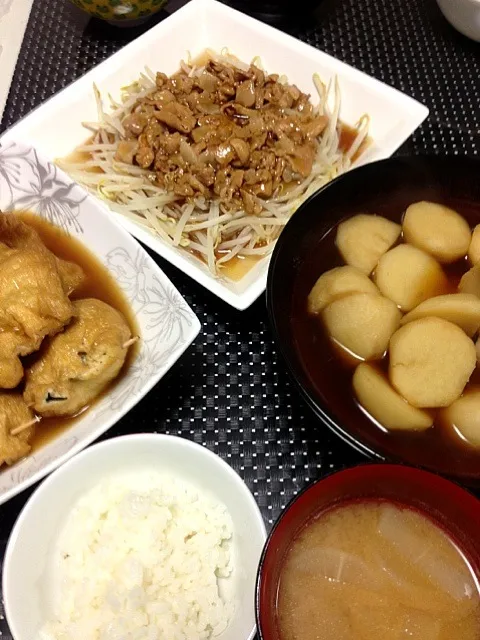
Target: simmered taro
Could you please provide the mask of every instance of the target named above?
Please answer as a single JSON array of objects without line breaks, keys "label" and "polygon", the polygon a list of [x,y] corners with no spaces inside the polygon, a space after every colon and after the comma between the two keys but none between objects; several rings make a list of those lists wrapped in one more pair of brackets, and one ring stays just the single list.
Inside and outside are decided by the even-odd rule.
[{"label": "simmered taro", "polygon": [[[340,222],[325,238],[335,238],[335,243],[317,252],[320,256],[326,250],[330,263],[338,265],[338,257],[348,263],[321,272],[309,293],[306,305],[311,331],[319,334],[311,341],[310,350],[316,351],[326,338],[332,351],[330,358],[339,356],[339,346],[352,357],[339,357],[338,367],[352,372],[346,383],[352,384],[354,408],[360,406],[371,421],[369,428],[394,433],[399,447],[403,430],[411,443],[420,441],[421,432],[429,432],[427,447],[442,451],[447,439],[459,450],[470,447],[469,456],[476,456],[472,446],[480,447],[480,430],[475,411],[479,408],[480,342],[480,264],[475,264],[480,256],[480,224],[472,231],[468,221],[452,208],[432,202],[421,201],[390,214],[392,219],[372,214],[358,214]],[[402,219],[403,233],[396,221]]]},{"label": "simmered taro", "polygon": [[359,214],[341,223],[338,227],[336,241],[338,249],[346,263],[360,270],[368,275],[373,271],[382,255],[396,242],[401,232],[401,226],[380,216],[363,214]]},{"label": "simmered taro", "polygon": [[380,371],[376,367],[366,363],[358,365],[353,376],[353,388],[360,403],[378,422],[382,426],[392,430],[409,430],[420,431],[432,427],[433,419],[429,413],[412,406],[399,394],[393,388],[389,382],[387,376]]},{"label": "simmered taro", "polygon": [[308,308],[310,313],[319,313],[333,301],[352,293],[361,293],[380,294],[374,283],[361,271],[354,267],[348,266],[338,267],[326,272],[320,276],[311,291],[308,297]]},{"label": "simmered taro", "polygon": [[408,244],[401,244],[386,253],[380,258],[374,274],[374,280],[383,295],[395,302],[404,313],[409,311],[428,298],[445,292],[447,288],[447,279],[439,263],[428,254]]},{"label": "simmered taro", "polygon": [[461,396],[476,365],[476,355],[474,343],[459,327],[445,320],[435,317],[427,317],[410,322],[397,331],[391,338],[389,350],[390,361],[389,368],[389,377],[396,390],[413,406],[425,408],[446,407]]},{"label": "simmered taro", "polygon": [[471,238],[470,228],[464,218],[455,211],[445,206],[435,203],[422,201],[410,205],[406,210],[403,222],[403,233],[405,241],[419,248],[433,256],[441,263],[451,263],[464,257],[468,249]]},{"label": "simmered taro", "polygon": [[390,338],[398,327],[401,319],[401,314],[395,304],[389,300],[377,294],[365,293],[354,293],[334,301],[323,311],[322,317],[329,334],[336,344],[349,352],[354,356],[367,360],[381,358],[387,349]]},{"label": "simmered taro", "polygon": [[480,260],[480,224],[474,228],[471,239],[468,249],[468,257],[471,263],[475,266]]},{"label": "simmered taro", "polygon": [[402,318],[401,324],[406,324],[414,320],[427,317],[435,317],[444,319],[458,326],[465,331],[466,334],[471,337],[476,334],[480,326],[480,298],[472,294],[464,293],[455,293],[430,298],[421,303]]},{"label": "simmered taro", "polygon": [[458,287],[459,291],[466,294],[472,294],[479,298],[480,298],[480,265],[477,264],[467,271],[461,278]]},{"label": "simmered taro", "polygon": [[480,447],[480,388],[468,392],[449,406],[443,413],[442,418],[452,424],[455,428],[468,443]]}]

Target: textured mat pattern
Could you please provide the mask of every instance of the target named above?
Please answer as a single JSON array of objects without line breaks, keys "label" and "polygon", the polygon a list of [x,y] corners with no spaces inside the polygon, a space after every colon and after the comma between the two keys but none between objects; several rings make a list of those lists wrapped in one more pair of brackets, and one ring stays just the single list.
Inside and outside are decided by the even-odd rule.
[{"label": "textured mat pattern", "polygon": [[[268,327],[263,297],[245,313],[235,312],[169,265],[156,258],[193,307],[202,323],[202,334],[169,375],[107,435],[149,430],[178,434],[199,442],[221,455],[238,471],[253,491],[269,527],[292,496],[310,480],[360,460],[360,456],[318,424],[288,378]],[[291,34],[398,88],[425,103],[432,110],[428,120],[399,153],[445,153],[479,155],[480,145],[480,65],[478,46],[456,33],[445,21],[433,0],[324,0],[307,29],[303,24],[291,25]],[[153,21],[139,28],[122,30],[90,20],[66,0],[35,0],[1,127],[7,127],[149,27]],[[0,508],[0,544],[4,545],[17,515],[30,491]],[[0,620],[0,638],[12,640],[4,620]],[[166,17],[161,13],[153,22]]]}]

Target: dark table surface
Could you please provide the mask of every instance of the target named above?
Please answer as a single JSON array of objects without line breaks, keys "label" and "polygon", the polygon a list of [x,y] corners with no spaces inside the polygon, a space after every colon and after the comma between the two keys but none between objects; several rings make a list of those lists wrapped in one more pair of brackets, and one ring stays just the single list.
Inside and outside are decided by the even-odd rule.
[{"label": "dark table surface", "polygon": [[[268,325],[264,297],[243,313],[232,309],[160,258],[154,257],[197,313],[203,328],[195,342],[167,376],[104,437],[142,431],[157,431],[183,436],[203,444],[224,458],[244,478],[259,504],[268,527],[276,520],[285,504],[307,483],[333,470],[362,461],[362,457],[323,427],[303,402],[287,374]],[[430,117],[398,153],[480,154],[480,46],[455,32],[443,18],[434,0],[323,0],[313,16],[297,16],[287,20],[289,33],[414,97],[429,107]],[[0,129],[6,129],[40,103],[168,15],[165,11],[140,27],[123,30],[89,18],[66,0],[35,0]],[[16,517],[33,489],[0,506],[0,560]],[[0,614],[0,638],[12,640],[7,625]]]}]

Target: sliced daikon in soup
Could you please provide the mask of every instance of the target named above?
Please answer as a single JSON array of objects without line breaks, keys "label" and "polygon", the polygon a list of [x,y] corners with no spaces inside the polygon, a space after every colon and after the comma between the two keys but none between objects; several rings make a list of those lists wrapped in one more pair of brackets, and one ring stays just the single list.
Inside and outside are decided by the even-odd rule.
[{"label": "sliced daikon in soup", "polygon": [[279,640],[443,640],[478,640],[480,636],[480,597],[477,584],[462,552],[443,530],[427,517],[408,508],[385,502],[368,501],[345,504],[322,514],[303,528],[293,542],[282,565],[278,593]]},{"label": "sliced daikon in soup", "polygon": [[300,573],[314,575],[316,579],[325,578],[329,583],[348,584],[376,591],[381,589],[381,585],[385,582],[381,574],[356,555],[334,548],[323,548],[319,546],[303,550],[292,559],[292,567]]},{"label": "sliced daikon in soup", "polygon": [[[394,545],[397,552],[403,556],[402,560],[419,573],[421,578],[427,582],[431,582],[434,586],[454,599],[471,598],[476,590],[472,575],[464,565],[458,563],[457,552],[449,553],[435,540],[426,536],[421,518],[418,514],[400,509],[396,507],[384,505],[379,520],[379,532],[386,540]],[[439,537],[445,534],[437,529]]]}]

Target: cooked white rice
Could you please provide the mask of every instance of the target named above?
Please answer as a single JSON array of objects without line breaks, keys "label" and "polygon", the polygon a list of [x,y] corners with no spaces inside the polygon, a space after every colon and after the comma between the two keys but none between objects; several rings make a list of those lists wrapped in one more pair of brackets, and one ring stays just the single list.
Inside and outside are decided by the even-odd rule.
[{"label": "cooked white rice", "polygon": [[224,505],[215,502],[179,479],[154,472],[143,471],[137,474],[117,476],[102,482],[82,497],[73,507],[61,532],[54,552],[53,589],[54,616],[41,632],[41,640],[203,640],[217,635],[225,629],[233,612],[233,601],[219,592],[219,579],[232,574],[231,555],[232,520]]}]

